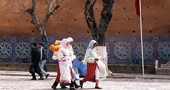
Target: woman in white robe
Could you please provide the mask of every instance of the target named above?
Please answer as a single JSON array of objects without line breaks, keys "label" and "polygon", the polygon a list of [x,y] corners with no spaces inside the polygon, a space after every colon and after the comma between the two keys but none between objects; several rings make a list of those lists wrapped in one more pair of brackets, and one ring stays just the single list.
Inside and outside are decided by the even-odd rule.
[{"label": "woman in white robe", "polygon": [[[73,38],[69,37],[67,39],[69,42],[68,48],[69,50],[70,56],[72,60],[72,62],[73,64],[76,59],[76,55],[74,53],[73,47],[72,47],[74,39],[73,41]],[[76,80],[79,80],[79,74],[77,68],[76,69],[73,65],[72,69],[74,77],[74,80],[73,80],[75,88],[79,88],[81,86],[77,85],[78,84],[74,81]]]},{"label": "woman in white robe", "polygon": [[71,59],[69,51],[68,46],[69,41],[67,39],[63,39],[60,44],[60,48],[58,52],[58,59],[60,70],[60,83],[70,83],[71,81],[71,77],[72,77],[70,73],[68,73],[72,67],[72,59]]},{"label": "woman in white robe", "polygon": [[[72,46],[74,40],[70,37],[67,38],[67,39],[69,42],[68,46],[69,54],[68,53],[70,60],[71,58],[72,64],[73,62],[76,58],[76,55],[75,57],[74,52]],[[79,74],[77,74],[75,70],[77,70],[77,68],[73,68],[72,66],[73,76],[74,79],[72,80],[74,84],[75,88],[79,88],[81,86],[77,85],[78,84],[74,81],[77,79],[79,79]],[[64,84],[60,84],[61,88],[68,88],[66,86],[69,84],[65,83]]]},{"label": "woman in white robe", "polygon": [[59,71],[58,73],[55,81],[52,87],[54,89],[55,89],[59,82],[60,83],[71,83],[70,86],[70,90],[75,90],[74,86],[73,88],[72,75],[72,57],[71,59],[70,54],[68,49],[68,45],[69,41],[66,39],[63,39],[60,44],[59,50],[57,54],[59,55],[57,56],[58,60],[59,68],[58,66],[59,70]]},{"label": "woman in white robe", "polygon": [[97,42],[95,40],[91,40],[86,51],[86,52],[83,62],[85,64],[87,64],[87,74],[84,79],[80,81],[81,88],[82,87],[84,82],[89,81],[97,83],[95,85],[95,89],[101,89],[103,88],[99,87],[99,81],[101,76],[103,78],[101,79],[106,78],[107,74],[106,69],[104,63],[100,60],[100,56],[98,56],[95,48],[97,46]]}]

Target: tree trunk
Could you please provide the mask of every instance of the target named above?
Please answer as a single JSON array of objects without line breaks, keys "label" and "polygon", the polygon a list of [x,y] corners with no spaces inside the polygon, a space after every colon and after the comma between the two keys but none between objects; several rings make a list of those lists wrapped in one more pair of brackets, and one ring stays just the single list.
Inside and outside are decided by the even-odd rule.
[{"label": "tree trunk", "polygon": [[105,46],[105,34],[97,34],[98,36],[97,40],[95,41],[97,41],[99,46]]},{"label": "tree trunk", "polygon": [[85,17],[87,24],[87,25],[91,31],[93,39],[97,41],[99,46],[105,46],[105,33],[108,27],[108,25],[112,17],[112,8],[115,1],[116,0],[103,0],[103,9],[101,13],[101,19],[98,27],[97,24],[95,20],[94,14],[93,7],[96,1],[97,0],[86,0],[85,5],[85,12],[84,10]]},{"label": "tree trunk", "polygon": [[93,39],[97,41],[98,45],[98,53],[102,58],[101,60],[104,62],[107,67],[108,75],[113,75],[111,71],[109,70],[107,65],[108,65],[107,51],[106,49],[105,42],[106,44],[105,39],[105,33],[108,27],[108,25],[112,17],[112,8],[115,1],[116,0],[103,0],[103,9],[101,13],[101,19],[98,27],[97,24],[95,20],[94,15],[93,7],[96,1],[97,0],[86,0],[85,3],[85,12],[84,10],[85,17],[87,24],[87,25],[89,28],[92,34]]},{"label": "tree trunk", "polygon": [[103,9],[101,13],[101,19],[99,25],[97,29],[98,31],[97,30],[98,34],[97,32],[98,37],[97,41],[99,46],[105,46],[105,33],[108,27],[110,21],[112,17],[112,8],[115,1],[113,0],[103,0]]},{"label": "tree trunk", "polygon": [[41,35],[41,38],[42,42],[46,43],[48,46],[48,39],[46,35]]},{"label": "tree trunk", "polygon": [[113,75],[113,74],[108,68],[108,58],[106,46],[98,46],[96,47],[97,53],[100,57],[101,55],[101,59],[106,66],[106,69],[109,76]]}]

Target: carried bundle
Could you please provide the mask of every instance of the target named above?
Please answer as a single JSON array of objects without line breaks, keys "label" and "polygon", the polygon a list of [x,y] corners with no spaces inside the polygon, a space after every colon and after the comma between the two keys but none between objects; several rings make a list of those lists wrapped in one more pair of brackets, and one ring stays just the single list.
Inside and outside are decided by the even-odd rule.
[{"label": "carried bundle", "polygon": [[53,51],[53,55],[52,58],[53,60],[57,60],[58,58],[57,59],[58,55],[58,52],[61,40],[60,42],[60,40],[56,40],[53,46],[53,44],[51,45],[50,46],[50,50]]}]

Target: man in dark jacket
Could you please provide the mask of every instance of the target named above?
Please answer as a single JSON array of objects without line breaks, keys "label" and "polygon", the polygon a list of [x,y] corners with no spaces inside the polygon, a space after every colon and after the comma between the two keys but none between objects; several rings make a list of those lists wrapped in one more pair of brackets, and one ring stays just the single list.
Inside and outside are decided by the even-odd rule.
[{"label": "man in dark jacket", "polygon": [[36,78],[35,73],[36,73],[40,76],[40,80],[43,80],[42,74],[40,68],[39,67],[40,53],[38,50],[37,46],[36,48],[36,43],[33,43],[32,45],[31,58],[31,64],[34,68],[33,71],[29,72],[32,74],[32,79],[30,80],[36,80]]}]

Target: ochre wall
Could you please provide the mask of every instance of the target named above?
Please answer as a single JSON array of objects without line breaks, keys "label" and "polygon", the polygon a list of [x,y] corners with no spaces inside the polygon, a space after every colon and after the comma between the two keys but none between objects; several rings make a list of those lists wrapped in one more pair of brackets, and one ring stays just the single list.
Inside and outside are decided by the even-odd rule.
[{"label": "ochre wall", "polygon": [[[47,35],[51,36],[60,35],[67,35],[71,36],[84,35],[91,35],[90,31],[89,30],[85,21],[84,12],[84,0],[73,0],[70,4],[65,7],[64,6],[69,3],[70,0],[63,0],[65,1],[61,4],[61,8],[64,7],[63,9],[51,16],[48,23],[46,28],[47,34]],[[170,0],[142,0],[142,6],[143,30],[143,34],[152,35],[159,35],[170,34],[170,10]],[[30,18],[29,14],[21,12],[20,12],[7,1],[11,1],[9,0],[0,0],[0,33],[1,31],[0,36],[22,36],[20,35],[29,36],[38,36],[39,34],[38,30],[35,27],[35,26],[30,23],[31,18]],[[140,35],[139,22],[139,18],[136,14],[135,9],[135,0],[114,0],[116,1],[113,7],[113,16],[106,33],[106,35],[116,35],[120,34],[131,35],[135,35],[139,36]],[[100,20],[100,15],[102,8],[102,0],[97,0],[97,1],[94,7],[96,21],[97,21],[98,24]],[[37,9],[37,15],[40,21],[42,21],[44,16],[46,7],[48,7],[42,4],[38,4]],[[29,1],[28,3],[28,0],[24,0],[27,1],[25,4],[27,7],[31,6]]]}]

